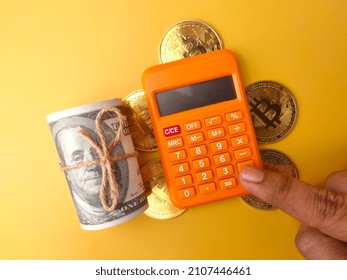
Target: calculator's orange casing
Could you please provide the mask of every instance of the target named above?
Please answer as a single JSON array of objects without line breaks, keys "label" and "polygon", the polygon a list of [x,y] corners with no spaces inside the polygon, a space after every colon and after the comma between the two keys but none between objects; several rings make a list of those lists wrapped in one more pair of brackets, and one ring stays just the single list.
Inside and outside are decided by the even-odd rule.
[{"label": "calculator's orange casing", "polygon": [[[193,206],[238,196],[246,195],[249,193],[239,184],[238,174],[238,170],[231,151],[232,164],[234,172],[233,176],[236,180],[236,187],[228,189],[222,190],[218,188],[218,179],[214,171],[212,170],[217,190],[211,193],[200,195],[195,175],[196,171],[192,167],[192,159],[188,158],[185,162],[187,162],[190,169],[187,173],[191,175],[192,181],[191,185],[195,188],[196,195],[185,199],[179,199],[178,190],[175,183],[175,176],[172,171],[172,163],[169,158],[169,153],[173,151],[182,149],[182,146],[173,150],[167,147],[167,141],[178,136],[182,137],[184,144],[183,148],[188,148],[185,140],[187,134],[182,126],[186,122],[198,120],[204,125],[204,119],[218,115],[224,116],[226,112],[242,111],[243,117],[242,121],[244,122],[247,130],[241,134],[246,134],[249,139],[248,146],[251,150],[252,155],[251,159],[255,166],[262,166],[252,122],[243,85],[241,80],[240,73],[235,56],[231,51],[223,49],[223,50],[216,51],[180,60],[154,66],[147,69],[143,75],[142,80],[149,112],[151,118],[170,197],[173,204],[180,208],[187,208]],[[206,81],[222,77],[231,75],[234,84],[237,97],[232,100],[185,111],[162,117],[159,112],[155,97],[157,93]],[[163,132],[164,128],[175,126],[180,125],[181,134],[170,137],[166,137]],[[204,126],[198,131],[202,131],[207,143],[207,156],[211,157],[212,153],[208,145],[212,141],[208,140],[207,133],[208,128]],[[208,169],[214,170],[215,166],[212,158]],[[228,140],[228,145],[230,145],[230,137],[227,133],[224,138]],[[228,124],[224,123],[226,132]]]}]

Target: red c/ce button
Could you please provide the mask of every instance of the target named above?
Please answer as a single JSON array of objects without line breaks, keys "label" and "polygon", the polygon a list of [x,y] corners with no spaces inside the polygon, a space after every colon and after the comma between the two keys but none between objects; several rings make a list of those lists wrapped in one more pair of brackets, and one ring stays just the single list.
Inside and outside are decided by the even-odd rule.
[{"label": "red c/ce button", "polygon": [[179,134],[181,133],[181,130],[179,125],[174,125],[176,126],[172,126],[164,128],[163,127],[163,132],[166,137],[167,137]]}]

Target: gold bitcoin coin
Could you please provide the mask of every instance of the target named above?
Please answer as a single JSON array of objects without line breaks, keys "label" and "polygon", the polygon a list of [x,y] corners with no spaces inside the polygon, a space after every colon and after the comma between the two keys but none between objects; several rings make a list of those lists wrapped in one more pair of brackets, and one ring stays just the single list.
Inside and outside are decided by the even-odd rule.
[{"label": "gold bitcoin coin", "polygon": [[[296,167],[292,160],[289,159],[284,153],[271,149],[261,149],[260,153],[264,168],[268,170],[277,172],[290,177],[297,178],[299,177],[297,168]],[[253,195],[248,195],[241,197],[246,203],[255,208],[262,210],[272,210],[277,208],[274,206],[261,200]]]},{"label": "gold bitcoin coin", "polygon": [[279,140],[285,137],[292,129],[295,123],[297,116],[297,106],[294,97],[288,89],[279,83],[272,81],[258,81],[246,87],[246,92],[251,114],[253,121],[256,136],[258,143],[271,143]]},{"label": "gold bitcoin coin", "polygon": [[170,219],[178,216],[182,214],[187,209],[180,209],[176,207],[172,204],[168,194],[168,190],[165,179],[160,159],[153,159],[145,164],[140,170],[143,178],[143,180],[147,194],[148,203],[149,205],[148,209],[144,213],[149,217],[162,220],[165,219]]},{"label": "gold bitcoin coin", "polygon": [[181,59],[209,52],[222,49],[222,42],[218,35],[210,26],[203,22],[195,20],[187,20],[176,23],[166,33],[163,38],[159,48],[159,57],[161,62],[163,63]]},{"label": "gold bitcoin coin", "polygon": [[156,141],[153,130],[152,122],[149,115],[148,109],[143,90],[139,90],[130,94],[124,98],[123,102],[124,108],[124,112],[128,120],[129,126],[135,149],[142,151],[151,152],[157,150],[157,146]]}]

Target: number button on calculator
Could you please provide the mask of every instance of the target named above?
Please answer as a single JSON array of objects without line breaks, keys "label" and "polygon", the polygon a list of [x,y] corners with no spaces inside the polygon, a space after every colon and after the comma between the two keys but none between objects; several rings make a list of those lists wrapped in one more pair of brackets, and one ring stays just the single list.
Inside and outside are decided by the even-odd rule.
[{"label": "number button on calculator", "polygon": [[203,122],[197,120],[193,120],[182,124],[183,130],[179,129],[180,125],[175,125],[171,132],[180,131],[180,133],[174,133],[174,136],[167,140],[167,146],[173,150],[169,155],[172,165],[172,171],[175,177],[175,184],[179,199],[183,200],[225,191],[229,191],[237,187],[237,175],[240,169],[245,165],[253,165],[252,156],[252,149],[248,146],[249,140],[246,134],[247,130],[246,124],[242,121],[243,115],[241,111],[236,111],[205,118]]}]

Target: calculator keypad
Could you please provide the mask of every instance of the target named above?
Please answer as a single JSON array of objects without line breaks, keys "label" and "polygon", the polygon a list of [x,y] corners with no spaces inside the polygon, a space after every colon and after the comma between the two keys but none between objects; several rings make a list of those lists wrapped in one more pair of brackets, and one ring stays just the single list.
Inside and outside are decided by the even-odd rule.
[{"label": "calculator keypad", "polygon": [[246,124],[242,121],[243,117],[242,111],[235,111],[220,115],[212,116],[201,120],[192,120],[174,127],[178,126],[180,133],[168,138],[166,141],[167,148],[170,150],[169,157],[172,164],[172,172],[175,178],[175,185],[179,200],[190,199],[194,197],[208,195],[217,191],[227,191],[237,187],[237,175],[243,166],[248,165],[253,165],[251,147],[249,147],[249,140],[246,134],[247,129]]}]

